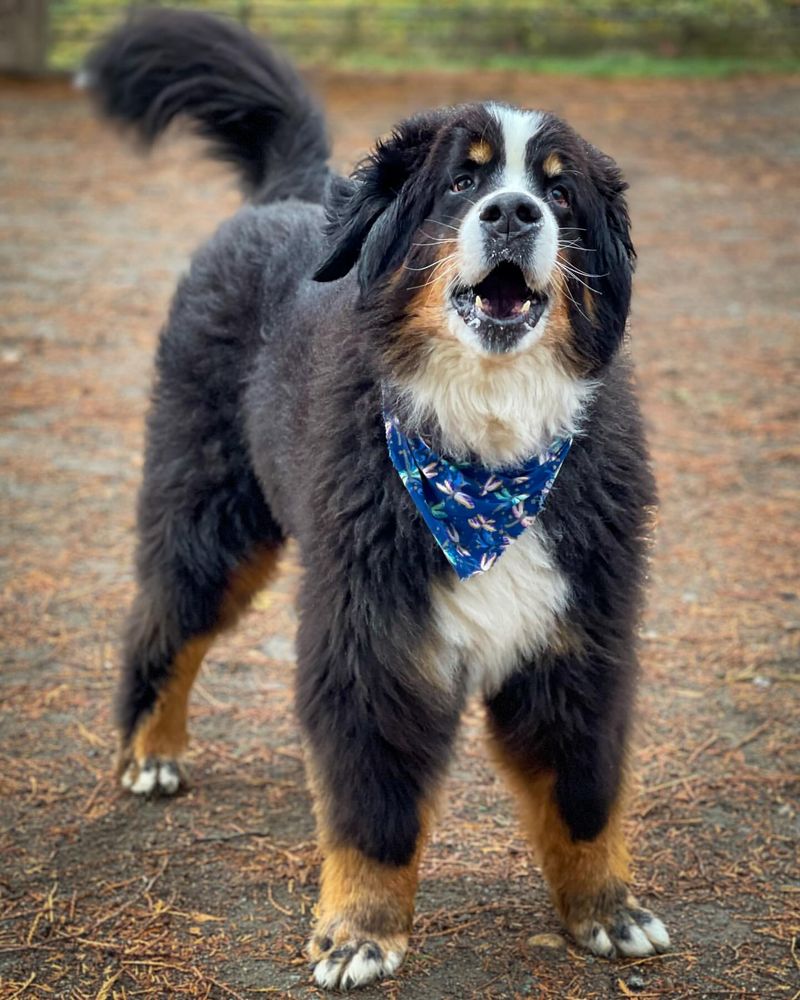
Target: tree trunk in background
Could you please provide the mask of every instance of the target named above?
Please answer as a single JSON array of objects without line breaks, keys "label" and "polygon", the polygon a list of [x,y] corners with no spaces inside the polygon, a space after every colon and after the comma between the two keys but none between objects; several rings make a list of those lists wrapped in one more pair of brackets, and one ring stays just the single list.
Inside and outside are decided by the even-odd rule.
[{"label": "tree trunk in background", "polygon": [[42,73],[46,67],[48,32],[48,10],[49,0],[0,0],[0,72],[25,73]]}]

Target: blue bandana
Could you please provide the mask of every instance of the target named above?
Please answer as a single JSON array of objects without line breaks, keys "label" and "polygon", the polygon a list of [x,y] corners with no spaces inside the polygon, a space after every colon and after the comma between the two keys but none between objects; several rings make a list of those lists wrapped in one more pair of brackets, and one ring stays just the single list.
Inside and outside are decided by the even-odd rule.
[{"label": "blue bandana", "polygon": [[455,463],[436,454],[421,437],[407,437],[401,430],[394,416],[384,412],[389,455],[404,485],[437,542],[461,580],[489,570],[515,538],[531,525],[541,510],[572,443],[572,439],[557,439],[543,452],[516,469],[492,470],[467,462]]}]

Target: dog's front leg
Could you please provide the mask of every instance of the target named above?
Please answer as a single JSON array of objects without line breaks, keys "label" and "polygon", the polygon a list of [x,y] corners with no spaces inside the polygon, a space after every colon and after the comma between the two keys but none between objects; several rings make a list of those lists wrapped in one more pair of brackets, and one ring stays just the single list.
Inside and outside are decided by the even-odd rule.
[{"label": "dog's front leg", "polygon": [[412,923],[420,857],[424,845],[427,822],[423,818],[413,854],[406,864],[381,863],[355,847],[329,842],[330,827],[322,819],[319,826],[323,858],[320,893],[314,931],[308,946],[309,956],[315,964],[314,977],[318,984],[327,988],[351,989],[393,974],[399,967],[406,953]]},{"label": "dog's front leg", "polygon": [[560,915],[578,942],[599,956],[642,956],[669,949],[670,941],[663,923],[636,901],[629,888],[629,857],[623,830],[625,758],[634,663],[595,656],[557,656],[519,671],[487,705],[491,747],[516,797],[525,826]]},{"label": "dog's front leg", "polygon": [[378,649],[363,634],[359,643],[351,633],[343,640],[341,627],[325,626],[318,602],[315,616],[302,615],[298,639],[298,713],[305,732],[308,773],[313,794],[323,863],[315,927],[308,947],[317,984],[329,989],[351,989],[393,974],[405,956],[412,922],[419,861],[432,816],[436,789],[446,763],[461,709],[462,695],[437,686],[423,668],[426,655],[421,645],[413,656],[407,647],[407,635],[395,641],[384,633]]}]

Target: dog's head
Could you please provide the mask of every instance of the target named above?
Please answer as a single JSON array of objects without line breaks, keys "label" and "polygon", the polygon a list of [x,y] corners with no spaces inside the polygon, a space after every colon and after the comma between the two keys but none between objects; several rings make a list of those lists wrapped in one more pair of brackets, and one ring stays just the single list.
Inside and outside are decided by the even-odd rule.
[{"label": "dog's head", "polygon": [[556,116],[494,104],[478,104],[421,114],[401,124],[348,179],[333,182],[327,208],[332,249],[315,276],[322,281],[337,279],[357,265],[362,297],[369,304],[380,298],[409,320],[418,338],[455,338],[476,352],[490,356],[524,352],[547,342],[576,374],[594,374],[612,357],[623,335],[629,305],[634,255],[624,194],[626,186],[615,163],[584,140]]}]

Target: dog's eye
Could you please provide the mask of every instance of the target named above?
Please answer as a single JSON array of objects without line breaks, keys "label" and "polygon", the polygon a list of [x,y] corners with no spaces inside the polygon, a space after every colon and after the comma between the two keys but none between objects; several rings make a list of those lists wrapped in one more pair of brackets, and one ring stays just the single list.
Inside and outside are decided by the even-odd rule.
[{"label": "dog's eye", "polygon": [[451,185],[451,190],[455,192],[462,192],[467,190],[474,186],[474,180],[468,175],[461,175],[455,179]]},{"label": "dog's eye", "polygon": [[548,198],[558,207],[564,209],[569,208],[569,197],[568,193],[564,187],[557,185],[548,191]]}]

